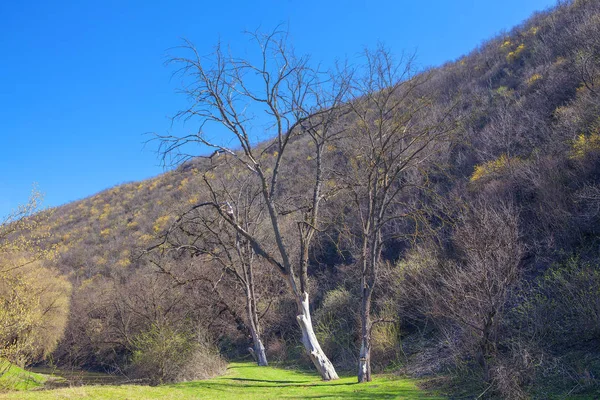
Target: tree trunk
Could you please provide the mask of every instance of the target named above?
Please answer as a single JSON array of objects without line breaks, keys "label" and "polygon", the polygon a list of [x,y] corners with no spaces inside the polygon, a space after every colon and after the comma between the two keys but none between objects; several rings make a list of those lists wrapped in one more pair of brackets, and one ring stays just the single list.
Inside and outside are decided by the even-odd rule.
[{"label": "tree trunk", "polygon": [[268,366],[268,363],[264,346],[260,338],[261,337],[255,336],[253,333],[253,344],[254,356],[258,366]]},{"label": "tree trunk", "polygon": [[482,369],[484,375],[484,379],[487,383],[490,381],[489,366],[487,362],[487,358],[491,352],[490,338],[494,315],[495,315],[495,312],[490,312],[486,317],[483,328],[482,333],[482,337],[480,342],[479,349],[476,356],[476,360]]},{"label": "tree trunk", "polygon": [[[253,350],[253,356],[259,367],[260,366],[268,366],[266,354],[264,346],[260,338],[260,335],[255,323],[251,318],[249,327],[251,334],[253,342],[253,347],[249,349]],[[254,316],[250,315],[250,318]],[[251,314],[251,312],[248,313]]]},{"label": "tree trunk", "polygon": [[323,380],[327,381],[339,379],[334,367],[321,348],[319,344],[313,329],[309,306],[309,298],[308,293],[305,292],[301,294],[303,299],[297,298],[299,313],[297,316],[297,320],[302,332],[302,342],[310,358],[317,369]]},{"label": "tree trunk", "polygon": [[371,373],[371,366],[370,362],[371,356],[370,340],[363,338],[361,344],[359,363],[358,378],[358,382],[361,383],[369,382],[372,380]]},{"label": "tree trunk", "polygon": [[248,316],[250,333],[253,341],[253,347],[249,349],[253,350],[253,356],[259,367],[260,366],[268,366],[266,354],[264,346],[260,338],[259,324],[258,317],[255,306],[254,295],[249,284],[246,285],[247,303],[246,308]]},{"label": "tree trunk", "polygon": [[371,332],[372,324],[370,316],[371,301],[372,295],[372,289],[363,284],[363,295],[361,301],[361,346],[359,359],[358,380],[359,383],[369,382],[372,380],[371,371]]}]

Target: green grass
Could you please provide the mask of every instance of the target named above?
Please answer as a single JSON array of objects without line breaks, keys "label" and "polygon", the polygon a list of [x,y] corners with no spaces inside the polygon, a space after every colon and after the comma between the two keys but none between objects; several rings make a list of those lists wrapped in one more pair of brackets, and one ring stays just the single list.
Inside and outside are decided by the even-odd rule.
[{"label": "green grass", "polygon": [[22,369],[14,365],[10,365],[7,361],[0,360],[0,390],[4,391],[8,390],[15,391],[21,391],[34,389],[42,387],[49,378],[45,375],[29,372]]},{"label": "green grass", "polygon": [[444,398],[419,389],[416,381],[391,375],[377,375],[372,383],[362,384],[356,383],[356,377],[343,377],[337,381],[323,382],[315,374],[270,367],[258,367],[249,363],[231,363],[225,375],[208,380],[165,385],[154,387],[138,385],[106,386],[87,386],[40,391],[0,394],[0,399],[123,399],[131,400],[152,399],[171,399],[176,400],[199,399],[334,399],[338,398],[351,399],[425,399],[431,400]]}]

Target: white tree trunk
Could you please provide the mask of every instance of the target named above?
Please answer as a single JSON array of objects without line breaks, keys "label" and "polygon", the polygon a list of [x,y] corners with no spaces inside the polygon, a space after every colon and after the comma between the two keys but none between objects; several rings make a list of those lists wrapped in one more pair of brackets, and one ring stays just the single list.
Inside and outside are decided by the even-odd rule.
[{"label": "white tree trunk", "polygon": [[253,344],[249,349],[258,365],[259,366],[268,366],[268,364],[265,349],[260,336],[258,317],[254,304],[253,297],[253,293],[250,287],[246,286],[247,301],[246,310],[248,316],[249,326]]},{"label": "white tree trunk", "polygon": [[268,366],[268,363],[266,355],[265,348],[260,338],[257,338],[254,342],[254,350],[258,366]]},{"label": "white tree trunk", "polygon": [[359,383],[369,382],[372,380],[371,373],[370,357],[371,355],[370,348],[370,344],[368,340],[363,339],[361,345],[359,361],[358,380]]},{"label": "white tree trunk", "polygon": [[327,381],[332,380],[339,379],[334,367],[321,348],[314,332],[309,307],[309,297],[307,292],[302,293],[303,298],[299,302],[299,315],[297,315],[297,320],[300,326],[302,333],[302,341],[307,352],[310,358],[317,369],[323,380]]},{"label": "white tree trunk", "polygon": [[361,346],[359,359],[358,378],[359,383],[369,382],[372,380],[371,373],[371,333],[372,325],[370,313],[371,309],[371,303],[374,281],[367,283],[367,277],[365,274],[360,282],[363,288],[362,292],[361,307]]}]

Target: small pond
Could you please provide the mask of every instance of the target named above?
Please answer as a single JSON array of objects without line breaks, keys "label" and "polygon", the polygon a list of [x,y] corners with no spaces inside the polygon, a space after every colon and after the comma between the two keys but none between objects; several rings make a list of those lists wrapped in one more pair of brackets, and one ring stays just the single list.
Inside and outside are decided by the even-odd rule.
[{"label": "small pond", "polygon": [[29,371],[47,375],[57,378],[49,381],[46,385],[46,388],[66,387],[70,386],[93,385],[115,385],[129,383],[134,383],[126,377],[121,375],[112,374],[74,369],[62,369],[42,366],[28,368]]}]

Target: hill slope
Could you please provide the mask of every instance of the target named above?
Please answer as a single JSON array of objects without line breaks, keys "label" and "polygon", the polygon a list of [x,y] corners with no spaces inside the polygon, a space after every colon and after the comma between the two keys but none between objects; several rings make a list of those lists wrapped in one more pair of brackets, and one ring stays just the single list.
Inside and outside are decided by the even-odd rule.
[{"label": "hill slope", "polygon": [[[516,282],[507,288],[492,364],[497,377],[513,395],[541,383],[548,376],[560,376],[561,386],[595,391],[600,366],[597,303],[589,299],[599,289],[597,248],[600,198],[600,5],[595,1],[580,0],[561,4],[551,11],[537,14],[505,35],[490,40],[470,54],[434,70],[424,90],[433,100],[433,110],[444,110],[452,103],[461,112],[461,128],[449,151],[426,165],[430,193],[419,199],[432,211],[430,221],[460,220],[465,208],[477,208],[483,198],[492,203],[510,202],[518,211],[519,240],[525,250]],[[207,284],[176,286],[139,254],[156,240],[181,211],[196,204],[206,194],[201,177],[211,161],[200,158],[148,181],[125,184],[51,211],[48,227],[59,255],[53,264],[74,283],[71,318],[65,337],[55,356],[61,362],[92,368],[126,367],[133,350],[132,338],[158,321],[199,324],[227,355],[236,355],[246,347],[242,299],[227,285],[218,296]],[[402,317],[396,331],[382,329],[377,340],[379,367],[399,361],[422,373],[437,373],[460,359],[471,369],[475,357],[467,344],[470,330],[459,320],[465,310],[455,309],[455,318],[435,312],[437,299],[423,295],[422,285],[450,270],[440,260],[464,261],[464,250],[452,225],[438,229],[438,247],[427,253],[434,245],[424,240],[418,244],[402,240],[389,244],[384,254],[393,265],[402,260],[418,265],[429,265],[415,255],[429,253],[434,265],[384,283],[377,311]],[[343,227],[333,227],[313,250],[311,273],[314,277],[315,307],[327,306],[338,293],[354,293],[352,248],[334,240]],[[292,307],[277,291],[278,281],[266,279],[260,300],[265,312],[263,324],[271,357],[285,359],[298,354]],[[327,314],[323,312],[320,318],[322,338],[337,364],[350,367],[355,359],[356,336],[341,345],[327,336]],[[290,167],[301,177],[307,165],[300,137]],[[331,212],[344,208],[344,198],[332,200],[328,206]],[[350,317],[344,330],[353,333],[354,323]],[[395,282],[412,282],[416,285],[395,287]],[[400,331],[405,341],[404,355],[400,349]],[[451,337],[456,348],[442,342]],[[200,275],[204,266],[194,265]],[[353,218],[352,210],[347,210],[347,218]],[[528,356],[517,362],[517,354]]]}]

